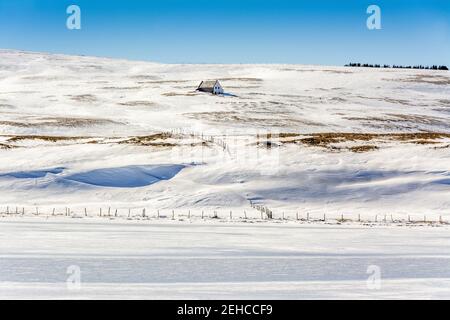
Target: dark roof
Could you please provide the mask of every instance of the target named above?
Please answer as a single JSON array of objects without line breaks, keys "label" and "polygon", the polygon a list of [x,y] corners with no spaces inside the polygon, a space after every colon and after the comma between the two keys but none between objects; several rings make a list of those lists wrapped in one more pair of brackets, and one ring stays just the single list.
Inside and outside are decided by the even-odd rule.
[{"label": "dark roof", "polygon": [[[206,81],[202,81],[199,86],[198,89],[211,89],[220,81],[216,80],[208,80]],[[219,84],[220,86],[220,83]]]}]

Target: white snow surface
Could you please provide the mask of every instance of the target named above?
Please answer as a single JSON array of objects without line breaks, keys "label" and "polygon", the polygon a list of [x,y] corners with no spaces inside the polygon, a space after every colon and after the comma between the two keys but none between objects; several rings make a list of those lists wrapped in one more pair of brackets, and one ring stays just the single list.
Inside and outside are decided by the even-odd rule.
[{"label": "white snow surface", "polygon": [[[0,241],[0,299],[176,299],[406,299],[450,299],[450,284],[449,227],[403,227],[387,226],[369,227],[357,225],[315,225],[267,222],[251,223],[226,223],[207,221],[188,223],[184,221],[139,221],[107,220],[96,218],[70,219],[59,217],[44,219],[40,217],[3,217],[0,223],[0,237],[9,241]],[[73,270],[78,270],[79,282],[73,282]],[[378,271],[374,279],[373,269]]]},{"label": "white snow surface", "polygon": [[[342,142],[341,146],[376,145],[380,149],[368,152],[332,151],[322,148],[288,143],[269,151],[255,146],[255,135],[266,133],[297,133],[346,132],[361,133],[450,132],[450,77],[448,72],[288,65],[173,65],[98,58],[0,50],[0,206],[87,207],[97,211],[99,207],[168,209],[181,208],[248,208],[251,201],[291,215],[295,212],[367,214],[431,214],[448,216],[450,212],[450,142],[448,138],[439,140],[437,145],[384,141],[378,142]],[[172,130],[187,130],[211,136],[232,146],[225,152],[217,141],[205,147],[197,137],[161,142],[176,143],[171,148],[117,143],[131,137],[144,136]],[[199,81],[219,78],[227,93],[224,97],[193,92]],[[46,141],[34,138],[24,139],[23,135],[67,137],[73,140]],[[152,176],[145,168],[160,170],[173,169],[167,177]],[[18,136],[23,139],[8,142]]]},{"label": "white snow surface", "polygon": [[[391,134],[429,132],[450,134],[450,76],[448,72],[290,65],[179,65],[0,50],[0,243],[0,298],[158,298],[162,299],[229,298],[265,299],[276,298],[450,298],[449,229],[445,224],[422,225],[406,224],[301,223],[292,219],[309,213],[312,219],[362,216],[364,221],[393,215],[394,219],[450,219],[450,140],[448,136],[426,141],[407,141],[383,137],[367,141],[345,140],[328,147],[275,141],[270,149],[256,143],[269,134],[361,133]],[[201,80],[219,79],[227,94],[218,96],[194,92]],[[278,220],[283,212],[290,221],[261,221],[251,203],[270,207]],[[81,289],[71,290],[66,285],[68,266],[81,268]],[[381,289],[369,289],[367,283],[369,266],[380,267]],[[209,217],[215,209],[223,219],[199,219],[202,210]],[[364,152],[352,152],[350,147],[375,147]],[[112,217],[98,217],[100,207]],[[235,219],[224,219],[232,210]],[[137,219],[145,211],[148,219]],[[163,219],[154,218],[159,209]],[[173,209],[178,218],[169,219]]]}]

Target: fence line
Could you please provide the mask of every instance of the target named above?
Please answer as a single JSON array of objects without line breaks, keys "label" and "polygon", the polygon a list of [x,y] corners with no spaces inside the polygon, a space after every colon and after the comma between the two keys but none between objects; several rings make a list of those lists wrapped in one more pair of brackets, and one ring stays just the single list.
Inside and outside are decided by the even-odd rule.
[{"label": "fence line", "polygon": [[443,215],[423,215],[423,216],[407,214],[376,214],[363,216],[360,214],[341,214],[320,213],[312,214],[308,212],[299,213],[299,211],[286,213],[286,211],[275,212],[265,206],[251,203],[251,210],[241,209],[227,209],[223,208],[219,209],[165,209],[133,208],[113,208],[108,206],[106,211],[102,210],[106,207],[101,207],[97,209],[86,207],[78,207],[75,209],[68,207],[40,207],[12,206],[0,207],[0,217],[11,216],[44,216],[81,218],[86,217],[95,217],[109,219],[117,218],[146,220],[155,219],[177,220],[192,219],[219,219],[229,221],[244,221],[248,220],[271,221],[294,221],[310,223],[336,223],[340,224],[344,223],[379,224],[435,224],[450,225],[450,216],[445,219]]},{"label": "fence line", "polygon": [[230,149],[228,143],[224,140],[215,136],[211,135],[206,135],[202,132],[198,132],[190,130],[180,128],[178,129],[174,129],[168,132],[165,133],[167,134],[174,135],[178,134],[179,135],[185,135],[190,136],[194,138],[200,139],[201,141],[206,142],[213,144],[214,144],[220,147],[229,154],[231,154]]},{"label": "fence line", "polygon": [[[263,219],[263,215],[264,215],[268,218],[266,219],[273,219],[273,212],[268,207],[261,205],[254,204],[251,200],[250,203],[251,207],[255,209],[261,213],[261,219]],[[284,219],[284,212],[283,214],[283,221]]]}]

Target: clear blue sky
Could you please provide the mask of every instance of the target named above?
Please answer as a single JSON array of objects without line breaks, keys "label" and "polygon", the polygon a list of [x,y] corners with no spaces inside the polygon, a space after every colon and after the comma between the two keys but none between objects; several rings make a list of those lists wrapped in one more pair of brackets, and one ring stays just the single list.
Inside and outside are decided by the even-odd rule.
[{"label": "clear blue sky", "polygon": [[[450,0],[308,0],[215,0],[13,0],[0,0],[0,48],[113,57],[176,63],[286,63],[340,65],[353,61],[360,62],[399,64],[450,64]],[[372,3],[382,8],[382,30],[371,31],[366,28],[366,9]],[[71,4],[79,5],[82,12],[82,30],[71,30],[66,29],[66,8]]]}]

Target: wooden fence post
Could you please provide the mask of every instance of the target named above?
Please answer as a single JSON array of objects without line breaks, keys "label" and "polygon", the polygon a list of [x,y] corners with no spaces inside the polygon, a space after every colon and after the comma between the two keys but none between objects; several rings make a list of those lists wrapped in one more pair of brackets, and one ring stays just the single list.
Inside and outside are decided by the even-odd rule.
[{"label": "wooden fence post", "polygon": [[55,208],[53,208],[52,212],[52,216],[55,216]]},{"label": "wooden fence post", "polygon": [[88,214],[87,213],[87,208],[84,208],[84,211],[86,218]]},{"label": "wooden fence post", "polygon": [[172,220],[176,219],[175,218],[175,214],[173,209],[172,211]]},{"label": "wooden fence post", "polygon": [[247,219],[247,215],[245,209],[244,212],[244,219]]}]

